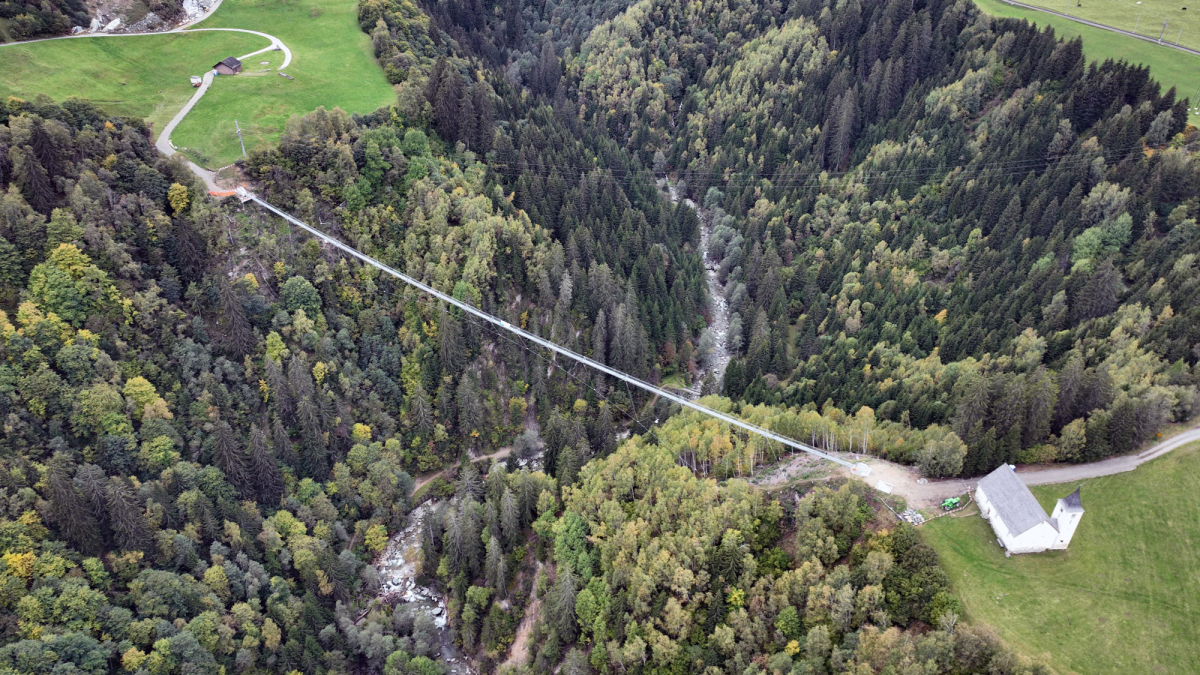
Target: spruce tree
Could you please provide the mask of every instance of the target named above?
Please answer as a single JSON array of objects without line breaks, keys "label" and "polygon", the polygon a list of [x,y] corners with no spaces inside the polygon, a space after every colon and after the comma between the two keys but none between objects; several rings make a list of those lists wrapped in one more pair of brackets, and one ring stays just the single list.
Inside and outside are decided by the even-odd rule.
[{"label": "spruce tree", "polygon": [[100,527],[89,506],[76,489],[72,476],[75,467],[69,456],[64,452],[56,452],[48,465],[49,502],[53,521],[64,535],[75,547],[85,554],[94,555],[100,552],[102,544]]},{"label": "spruce tree", "polygon": [[500,502],[500,527],[506,546],[511,547],[518,541],[521,529],[521,510],[516,496],[511,489],[506,488]]},{"label": "spruce tree", "polygon": [[409,416],[417,430],[426,434],[434,428],[434,418],[432,405],[422,383],[418,382],[409,400]]},{"label": "spruce tree", "polygon": [[456,375],[460,372],[466,361],[466,356],[460,324],[443,306],[440,310],[440,318],[438,327],[439,347],[439,358],[447,372]]},{"label": "spruce tree", "polygon": [[35,117],[31,126],[30,149],[37,160],[51,178],[61,173],[62,167],[59,154],[49,133],[45,127],[45,122]]},{"label": "spruce tree", "polygon": [[270,392],[269,401],[275,413],[277,419],[294,421],[295,404],[288,381],[280,364],[268,354],[265,358],[266,383]]},{"label": "spruce tree", "polygon": [[259,425],[254,425],[251,429],[250,440],[249,467],[253,482],[260,501],[268,506],[278,504],[282,495],[283,485],[277,460],[268,445],[265,430]]},{"label": "spruce tree", "polygon": [[276,456],[289,466],[294,468],[298,466],[298,462],[292,441],[286,428],[278,416],[272,417],[271,430],[271,440]]},{"label": "spruce tree", "polygon": [[45,168],[40,164],[31,148],[25,146],[11,148],[10,155],[15,175],[30,206],[40,213],[46,215],[50,214],[53,208],[55,199],[55,189]]},{"label": "spruce tree", "polygon": [[492,148],[495,132],[494,118],[495,114],[492,102],[493,89],[484,81],[480,79],[472,87],[473,107],[477,120],[475,126],[475,135],[471,148],[482,155],[488,153]]},{"label": "spruce tree", "polygon": [[242,300],[231,282],[223,276],[218,284],[220,304],[226,343],[231,350],[240,357],[250,353],[256,344],[252,326],[246,316]]},{"label": "spruce tree", "polygon": [[216,426],[212,451],[213,463],[223,471],[230,484],[234,486],[242,496],[248,496],[253,493],[253,486],[246,465],[246,456],[239,443],[234,432],[228,423],[222,420]]},{"label": "spruce tree", "polygon": [[564,642],[569,643],[574,641],[578,630],[575,608],[575,601],[578,590],[578,582],[570,565],[559,565],[557,569],[557,577],[547,603],[547,616],[550,625],[557,633],[560,639]]},{"label": "spruce tree", "polygon": [[148,543],[148,533],[142,508],[139,504],[136,494],[126,478],[113,476],[109,479],[106,491],[106,504],[112,529],[118,546],[124,550],[144,550]]}]

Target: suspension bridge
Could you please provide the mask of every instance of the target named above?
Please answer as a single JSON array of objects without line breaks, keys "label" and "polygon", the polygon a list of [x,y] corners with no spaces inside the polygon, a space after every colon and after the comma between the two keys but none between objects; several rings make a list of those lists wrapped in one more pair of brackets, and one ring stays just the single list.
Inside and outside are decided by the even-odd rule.
[{"label": "suspension bridge", "polygon": [[846,467],[856,476],[864,478],[870,474],[870,468],[864,463],[853,463],[808,445],[711,408],[655,385],[549,341],[438,290],[371,257],[277,208],[243,187],[236,188],[236,194],[242,203],[252,202],[343,252],[397,279],[466,313],[555,353],[650,393],[764,438]]}]

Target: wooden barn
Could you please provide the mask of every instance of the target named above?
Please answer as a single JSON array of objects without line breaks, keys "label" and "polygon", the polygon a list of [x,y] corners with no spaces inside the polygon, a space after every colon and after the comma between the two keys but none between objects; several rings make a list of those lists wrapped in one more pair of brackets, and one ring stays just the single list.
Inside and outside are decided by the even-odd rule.
[{"label": "wooden barn", "polygon": [[233,75],[241,72],[242,68],[242,62],[235,57],[229,57],[212,66],[219,75]]}]

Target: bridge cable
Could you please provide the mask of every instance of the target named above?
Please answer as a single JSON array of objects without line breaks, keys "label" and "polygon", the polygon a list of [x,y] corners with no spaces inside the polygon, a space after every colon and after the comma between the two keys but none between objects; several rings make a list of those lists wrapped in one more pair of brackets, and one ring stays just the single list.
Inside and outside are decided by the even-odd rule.
[{"label": "bridge cable", "polygon": [[470,305],[394,269],[275,207],[243,187],[237,187],[237,195],[243,203],[251,201],[325,242],[429,295],[433,296],[469,314],[552,351],[655,395],[765,438],[849,468],[856,476],[865,477],[871,471],[864,463],[852,463],[795,440],[692,401],[544,339]]}]

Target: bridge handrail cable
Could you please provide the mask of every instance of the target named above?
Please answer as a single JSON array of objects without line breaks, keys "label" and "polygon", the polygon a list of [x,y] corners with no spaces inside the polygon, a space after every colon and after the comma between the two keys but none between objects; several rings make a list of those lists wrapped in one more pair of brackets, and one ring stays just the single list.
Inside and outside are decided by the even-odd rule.
[{"label": "bridge handrail cable", "polygon": [[721,420],[749,432],[849,468],[857,475],[864,476],[870,471],[866,464],[856,464],[821,451],[813,447],[687,399],[551,342],[474,307],[394,269],[364,254],[335,238],[299,220],[266,202],[253,193],[239,187],[237,193],[242,201],[252,201],[305,231],[350,255],[398,279],[463,311],[486,321],[559,354],[685,407]]}]

